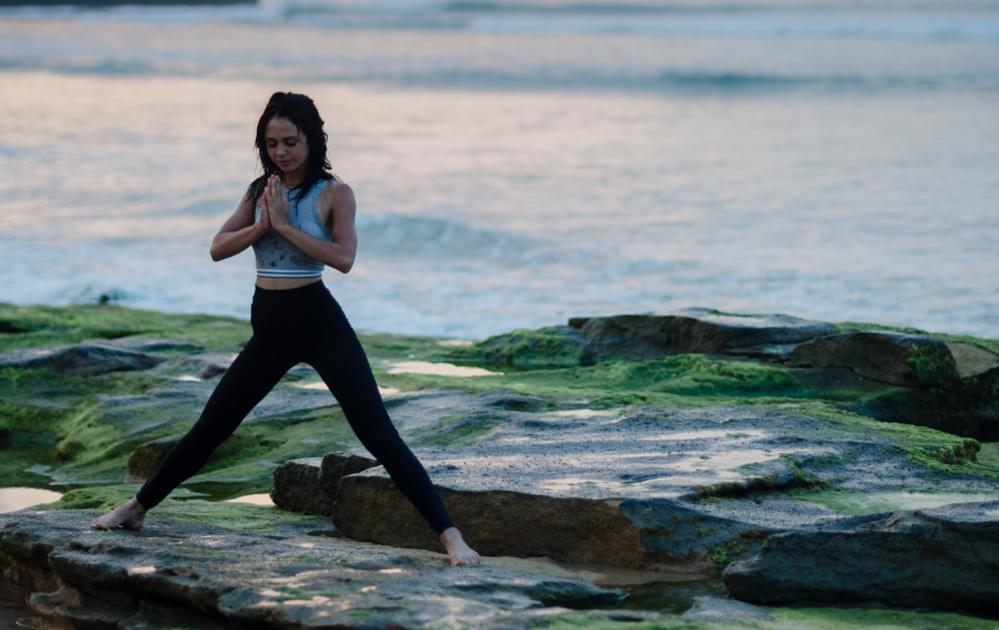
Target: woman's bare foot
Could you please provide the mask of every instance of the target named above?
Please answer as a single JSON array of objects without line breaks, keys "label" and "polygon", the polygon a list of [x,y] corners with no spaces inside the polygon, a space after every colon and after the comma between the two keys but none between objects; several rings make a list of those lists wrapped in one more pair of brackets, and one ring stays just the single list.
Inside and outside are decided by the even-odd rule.
[{"label": "woman's bare foot", "polygon": [[459,530],[455,527],[451,527],[440,534],[440,539],[447,551],[451,566],[468,565],[472,565],[479,564],[480,560],[479,554],[469,547],[463,539]]},{"label": "woman's bare foot", "polygon": [[91,524],[91,528],[102,530],[112,529],[116,528],[136,530],[141,528],[146,511],[134,496],[133,498],[119,506],[112,511],[105,514],[93,520]]}]

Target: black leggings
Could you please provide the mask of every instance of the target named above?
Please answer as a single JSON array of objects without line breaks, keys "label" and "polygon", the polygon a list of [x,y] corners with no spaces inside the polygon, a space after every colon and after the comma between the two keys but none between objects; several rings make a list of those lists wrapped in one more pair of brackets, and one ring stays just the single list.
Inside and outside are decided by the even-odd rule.
[{"label": "black leggings", "polygon": [[252,337],[223,376],[208,401],[198,421],[170,452],[136,495],[138,502],[147,510],[157,505],[178,485],[196,473],[206,462],[213,451],[232,434],[245,417],[295,364],[304,362],[314,367],[339,403],[351,427],[363,445],[385,468],[392,480],[438,534],[453,525],[442,501],[423,466],[405,444],[390,421],[362,346],[340,307],[323,283],[319,281],[302,287],[286,290],[269,290],[256,287],[251,310]]}]

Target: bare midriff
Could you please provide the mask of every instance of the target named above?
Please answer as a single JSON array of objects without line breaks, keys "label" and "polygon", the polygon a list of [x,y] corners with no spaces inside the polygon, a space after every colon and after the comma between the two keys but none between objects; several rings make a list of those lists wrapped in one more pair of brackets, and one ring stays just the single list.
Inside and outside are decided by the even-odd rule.
[{"label": "bare midriff", "polygon": [[277,290],[293,289],[311,284],[320,281],[322,277],[298,278],[278,278],[257,276],[255,284],[262,289]]}]

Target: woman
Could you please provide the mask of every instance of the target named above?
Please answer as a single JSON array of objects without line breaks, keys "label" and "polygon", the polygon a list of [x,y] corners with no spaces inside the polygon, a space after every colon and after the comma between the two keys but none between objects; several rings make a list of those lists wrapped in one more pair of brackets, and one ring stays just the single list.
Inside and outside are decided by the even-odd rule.
[{"label": "woman", "polygon": [[252,337],[223,376],[198,420],[131,500],[93,521],[92,528],[140,528],[146,512],[202,467],[214,449],[225,440],[292,366],[302,361],[314,366],[338,401],[349,423],[364,446],[379,460],[399,488],[437,532],[453,566],[478,563],[481,557],[464,542],[422,465],[403,442],[387,415],[364,351],[339,306],[320,279],[325,264],[347,274],[353,265],[357,244],[355,228],[355,201],[351,187],[331,174],[323,122],[312,100],[303,94],[273,93],[257,125],[256,144],[264,174],[252,182],[234,214],[226,221],[211,243],[211,259],[218,261],[254,247],[258,273],[251,311]]}]

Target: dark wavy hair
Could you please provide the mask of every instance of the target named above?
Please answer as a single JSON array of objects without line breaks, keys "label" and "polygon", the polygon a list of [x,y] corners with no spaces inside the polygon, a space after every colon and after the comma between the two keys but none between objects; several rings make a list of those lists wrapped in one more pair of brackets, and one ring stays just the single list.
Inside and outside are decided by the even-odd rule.
[{"label": "dark wavy hair", "polygon": [[255,201],[260,197],[270,175],[280,175],[281,171],[268,154],[265,135],[267,125],[271,119],[276,117],[285,118],[292,122],[305,137],[308,145],[308,155],[303,182],[292,190],[292,199],[297,201],[321,179],[335,179],[335,175],[331,172],[331,165],[327,157],[327,134],[323,128],[324,123],[312,99],[305,95],[289,92],[275,92],[270,98],[259,119],[256,129],[255,145],[263,171],[262,175],[255,179],[248,188],[247,197]]}]

